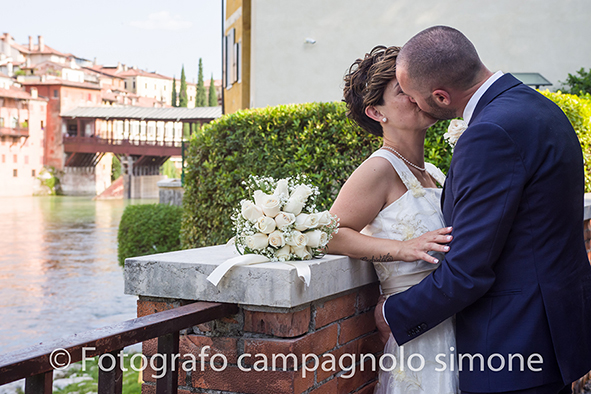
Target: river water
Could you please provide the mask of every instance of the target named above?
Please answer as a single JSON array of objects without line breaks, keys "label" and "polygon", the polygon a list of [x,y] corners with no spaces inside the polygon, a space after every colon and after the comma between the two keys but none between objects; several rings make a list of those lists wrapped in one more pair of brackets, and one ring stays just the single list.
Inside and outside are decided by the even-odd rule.
[{"label": "river water", "polygon": [[124,294],[123,270],[117,261],[117,232],[120,219],[126,204],[155,203],[155,200],[119,200],[93,201],[88,197],[22,197],[0,199],[0,354],[36,344],[62,338],[68,335],[136,318],[136,297]]}]

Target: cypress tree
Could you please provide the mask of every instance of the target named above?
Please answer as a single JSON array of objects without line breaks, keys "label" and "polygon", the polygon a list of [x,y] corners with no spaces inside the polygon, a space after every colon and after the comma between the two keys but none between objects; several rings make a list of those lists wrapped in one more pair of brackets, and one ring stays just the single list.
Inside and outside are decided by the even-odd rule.
[{"label": "cypress tree", "polygon": [[214,106],[218,106],[218,100],[216,90],[215,88],[213,74],[212,74],[210,82],[209,91],[209,97],[208,104],[210,107]]},{"label": "cypress tree", "polygon": [[202,60],[200,57],[199,61],[198,78],[196,89],[196,98],[195,107],[205,107],[207,103],[206,100],[206,92],[204,87],[203,68]]},{"label": "cypress tree", "polygon": [[174,78],[173,76],[172,92],[171,103],[173,107],[177,107],[178,106],[177,101],[176,82],[175,76]]},{"label": "cypress tree", "polygon": [[182,67],[180,84],[179,101],[179,107],[187,107],[188,105],[187,87],[185,73],[184,68],[184,64]]}]

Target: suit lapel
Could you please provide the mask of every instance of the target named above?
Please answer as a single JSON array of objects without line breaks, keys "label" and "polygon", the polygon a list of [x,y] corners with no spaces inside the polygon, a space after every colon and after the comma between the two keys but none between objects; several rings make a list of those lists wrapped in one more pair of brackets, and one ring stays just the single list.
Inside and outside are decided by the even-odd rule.
[{"label": "suit lapel", "polygon": [[522,83],[511,74],[505,74],[501,77],[491,85],[480,99],[477,104],[470,120],[470,124],[472,124],[474,120],[483,109],[487,105],[499,95],[511,88]]},{"label": "suit lapel", "polygon": [[[505,74],[491,85],[477,103],[469,124],[472,125],[474,121],[485,107],[498,96],[509,89],[510,89],[522,83],[510,74]],[[446,181],[443,188],[441,200],[441,205],[446,225],[450,223],[452,210],[453,210],[453,199],[451,182],[453,182],[453,169],[450,167]],[[444,204],[448,198],[448,205]]]}]

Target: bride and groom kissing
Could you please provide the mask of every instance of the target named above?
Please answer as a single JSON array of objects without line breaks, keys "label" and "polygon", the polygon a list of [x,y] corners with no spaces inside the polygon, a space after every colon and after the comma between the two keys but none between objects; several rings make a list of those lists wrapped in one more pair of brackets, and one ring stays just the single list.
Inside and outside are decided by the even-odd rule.
[{"label": "bride and groom kissing", "polygon": [[[420,32],[400,48],[378,46],[352,65],[345,77],[344,97],[350,117],[368,132],[383,137],[383,146],[355,170],[340,192],[331,210],[341,219],[339,233],[329,242],[329,252],[373,261],[383,294],[375,310],[376,324],[385,344],[384,354],[420,354],[421,368],[405,369],[403,360],[380,371],[375,393],[518,393],[523,394],[570,393],[571,384],[591,369],[591,271],[585,249],[582,227],[584,186],[583,159],[579,141],[566,115],[553,103],[509,74],[493,73],[483,65],[472,43],[459,30],[437,25]],[[424,162],[424,139],[428,128],[438,120],[462,117],[468,126],[456,143],[447,177],[432,164]],[[436,358],[446,354],[447,369]]]}]

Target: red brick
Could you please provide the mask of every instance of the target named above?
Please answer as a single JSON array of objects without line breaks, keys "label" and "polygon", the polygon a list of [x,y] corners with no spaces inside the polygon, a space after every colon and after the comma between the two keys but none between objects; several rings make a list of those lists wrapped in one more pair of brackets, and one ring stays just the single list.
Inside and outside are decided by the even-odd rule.
[{"label": "red brick", "polygon": [[195,301],[185,300],[159,301],[152,301],[140,299],[137,302],[137,317],[141,317],[155,313],[161,312],[182,306],[187,305]]},{"label": "red brick", "polygon": [[150,301],[144,300],[137,300],[137,317],[141,317],[175,308],[173,304],[169,302]]},{"label": "red brick", "polygon": [[316,307],[315,328],[319,328],[346,317],[351,316],[355,313],[355,305],[357,293],[352,293],[327,301],[323,304]]},{"label": "red brick", "polygon": [[142,385],[141,394],[156,394],[156,388],[155,384],[151,384],[143,383]]},{"label": "red brick", "polygon": [[374,391],[377,384],[377,381],[374,381],[374,382],[364,387],[356,392],[356,394],[373,394]]},{"label": "red brick", "polygon": [[359,290],[357,310],[361,312],[373,307],[377,304],[378,299],[380,295],[379,286],[377,283],[375,283],[363,287]]},{"label": "red brick", "polygon": [[[254,356],[259,353],[266,354],[270,363],[272,360],[272,355],[282,354],[287,355],[293,353],[301,363],[302,355],[311,354],[319,355],[332,349],[336,346],[338,329],[337,325],[333,324],[322,329],[298,338],[290,339],[278,339],[244,338],[244,353],[252,354],[251,360],[245,359],[243,365],[250,365],[258,359]],[[288,358],[288,368],[293,368],[292,358]],[[277,361],[282,363],[281,358]]]},{"label": "red brick", "polygon": [[[339,365],[339,360],[343,354],[355,354],[356,356],[357,351],[358,345],[357,341],[353,341],[347,344],[320,356],[319,355],[320,361],[319,367],[317,371],[317,381],[321,382],[338,373],[342,370]],[[325,371],[322,367],[325,362],[327,367],[333,367],[328,362],[332,359],[326,354],[332,354],[335,359],[334,371],[331,369]],[[343,360],[346,367],[350,360],[348,357],[347,359]],[[355,361],[357,361],[357,355]]]},{"label": "red brick", "polygon": [[355,374],[349,378],[338,377],[338,393],[344,394],[353,392],[364,386],[369,382],[371,382],[377,378],[377,367],[375,372],[371,367],[371,361],[368,360],[364,366],[364,371],[359,370],[361,369],[359,365],[356,366]]},{"label": "red brick", "polygon": [[[150,359],[148,357],[148,363],[145,368],[142,372],[142,378],[144,382],[150,382],[155,383],[157,379],[151,375],[161,376],[162,370],[157,372],[151,367],[150,363]],[[177,384],[180,386],[185,386],[187,378],[187,373],[182,367],[182,361],[179,360],[177,369],[178,375]]]},{"label": "red brick", "polygon": [[308,332],[311,313],[309,307],[296,312],[284,313],[275,313],[251,311],[244,310],[244,331],[266,334],[281,337],[296,337]]},{"label": "red brick", "polygon": [[151,356],[157,353],[158,338],[155,338],[142,342],[142,352],[145,356],[149,358]]},{"label": "red brick", "polygon": [[[156,394],[156,388],[155,384],[145,384],[145,382],[142,386],[142,394]],[[183,389],[178,389],[178,394],[194,394],[196,393]]]},{"label": "red brick", "polygon": [[337,379],[333,379],[323,384],[309,393],[310,394],[337,394]]},{"label": "red brick", "polygon": [[339,344],[344,344],[358,337],[371,332],[376,329],[373,310],[350,318],[339,323],[341,328],[340,331]]},{"label": "red brick", "polygon": [[309,389],[314,384],[314,373],[307,374],[306,378],[302,378],[300,371],[243,371],[235,366],[229,366],[222,371],[215,371],[207,366],[203,372],[200,370],[192,372],[192,381],[193,387],[198,388],[254,394],[301,393]]},{"label": "red brick", "polygon": [[[202,348],[206,346],[210,346],[210,348],[205,350],[205,354],[211,356],[215,354],[224,354],[229,364],[236,364],[238,355],[237,352],[237,344],[238,340],[236,338],[218,337],[208,337],[200,335],[194,335],[181,335],[179,342],[179,353],[182,359],[188,359],[188,357],[184,357],[185,354],[193,354],[199,361]],[[209,358],[205,357],[203,358],[208,362]]]}]

